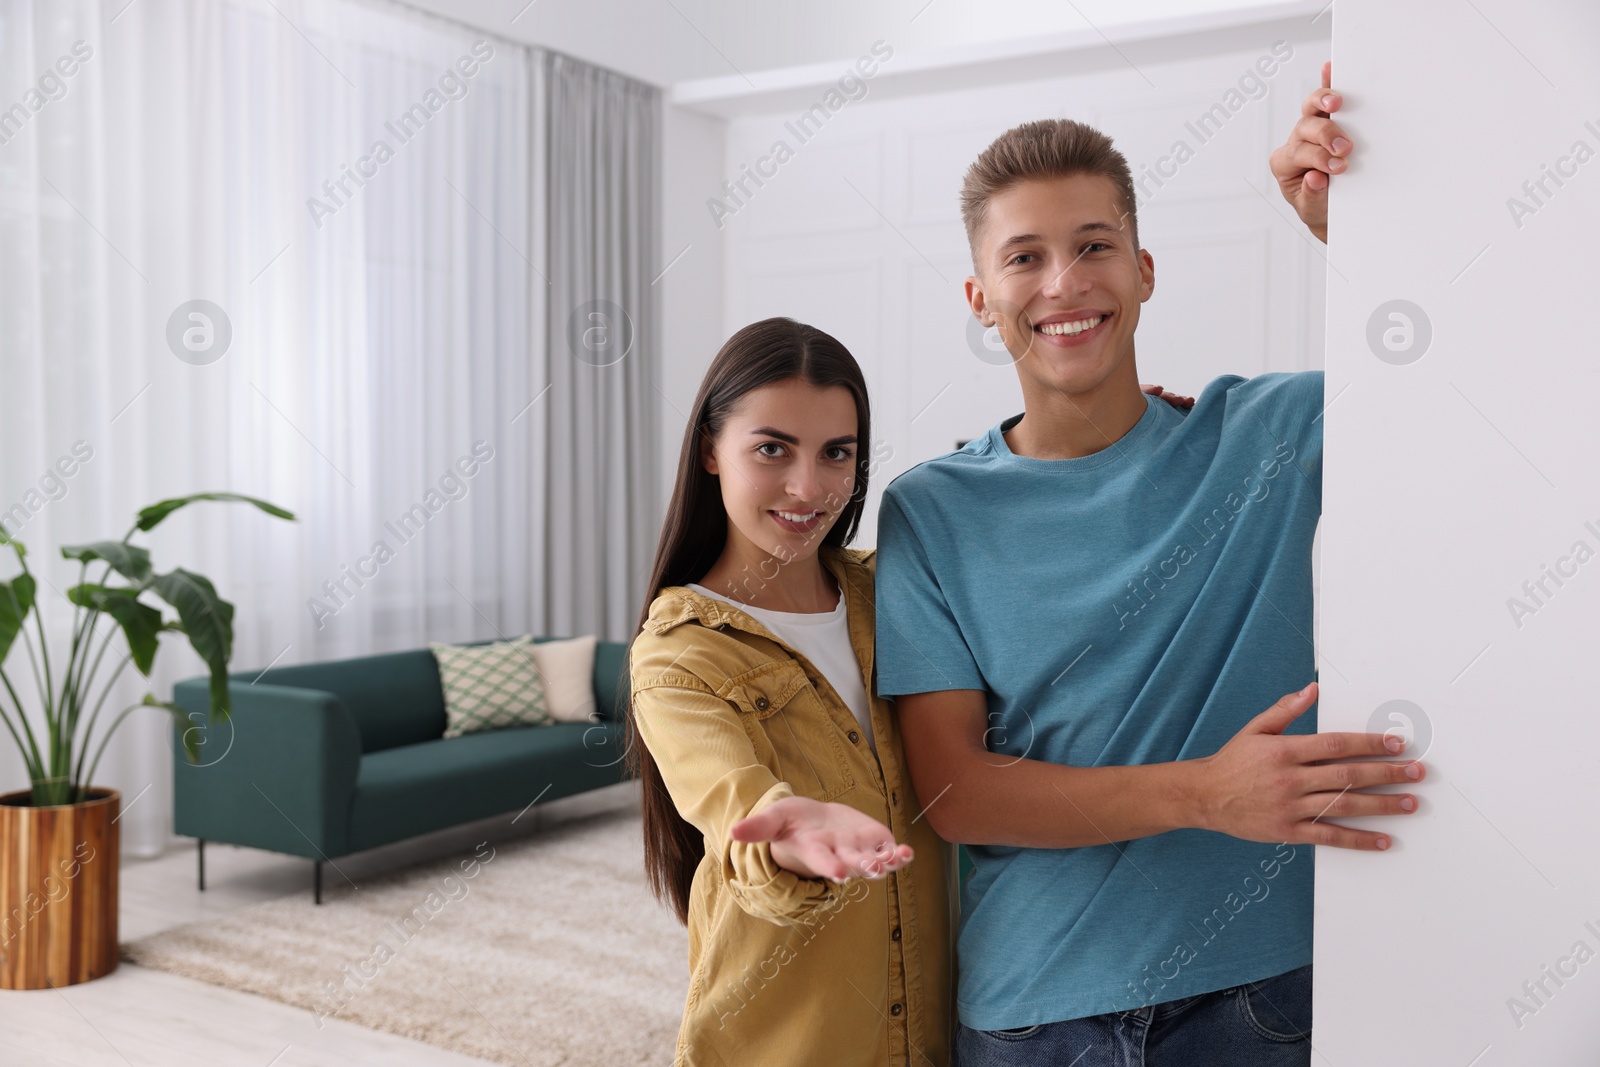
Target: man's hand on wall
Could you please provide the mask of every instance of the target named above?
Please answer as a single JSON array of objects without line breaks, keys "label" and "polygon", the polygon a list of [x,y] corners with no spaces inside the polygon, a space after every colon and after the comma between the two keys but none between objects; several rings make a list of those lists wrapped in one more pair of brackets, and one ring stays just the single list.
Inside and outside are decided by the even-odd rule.
[{"label": "man's hand on wall", "polygon": [[1270,155],[1270,166],[1284,196],[1314,235],[1326,243],[1328,192],[1331,176],[1346,172],[1352,148],[1351,140],[1330,116],[1342,106],[1342,95],[1330,88],[1331,61],[1323,64],[1321,86],[1307,97],[1302,106],[1302,116],[1291,131],[1287,141]]}]

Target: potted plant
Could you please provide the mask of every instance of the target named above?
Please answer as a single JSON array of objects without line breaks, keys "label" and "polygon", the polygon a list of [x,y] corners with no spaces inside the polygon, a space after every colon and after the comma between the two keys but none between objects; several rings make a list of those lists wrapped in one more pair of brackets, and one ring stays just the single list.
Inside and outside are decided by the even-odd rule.
[{"label": "potted plant", "polygon": [[[155,574],[148,550],[129,542],[136,532],[148,532],[176,510],[196,501],[245,501],[271,515],[293,521],[292,513],[261,500],[233,493],[202,493],[166,500],[141,510],[124,539],[62,547],[63,557],[80,561],[79,582],[66,591],[73,608],[70,645],[64,668],[56,674],[49,655],[35,579],[28,568],[25,547],[0,528],[0,545],[11,546],[22,572],[0,584],[0,719],[27,766],[31,789],[0,796],[0,989],[35,989],[87,981],[113,971],[118,957],[118,793],[91,783],[106,744],[126,716],[139,707],[159,707],[183,719],[182,709],[147,692],[96,732],[106,700],[118,676],[129,663],[148,679],[162,632],[182,632],[210,670],[210,723],[226,722],[229,712],[227,668],[231,656],[233,605],[220,598],[208,578],[181,568]],[[11,652],[23,648],[42,710],[42,730],[34,731],[9,669]],[[98,672],[119,630],[127,650],[94,697]],[[182,732],[189,760],[198,760],[200,740],[194,728]],[[142,598],[148,594],[176,611],[175,619]],[[87,581],[90,564],[104,564],[98,582]],[[38,637],[38,649],[25,627],[31,614]],[[104,615],[116,622],[103,635],[97,626]],[[121,581],[107,585],[114,571]]]}]

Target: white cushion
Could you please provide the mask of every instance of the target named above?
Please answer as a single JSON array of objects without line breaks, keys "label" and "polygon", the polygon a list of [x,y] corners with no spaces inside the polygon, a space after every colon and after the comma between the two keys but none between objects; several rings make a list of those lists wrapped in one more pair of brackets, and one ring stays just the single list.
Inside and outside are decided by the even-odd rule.
[{"label": "white cushion", "polygon": [[589,635],[575,638],[541,642],[531,645],[537,668],[542,678],[546,707],[551,718],[558,722],[600,722],[597,712],[592,681],[597,635]]}]

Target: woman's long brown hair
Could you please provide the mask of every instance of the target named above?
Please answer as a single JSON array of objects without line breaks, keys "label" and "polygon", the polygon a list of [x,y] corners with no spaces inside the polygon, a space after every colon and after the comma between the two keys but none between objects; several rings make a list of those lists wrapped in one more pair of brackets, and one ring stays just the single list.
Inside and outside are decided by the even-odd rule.
[{"label": "woman's long brown hair", "polygon": [[[870,412],[865,382],[859,365],[843,344],[819,329],[782,317],[753,322],[730,337],[715,357],[701,385],[683,440],[675,487],[667,510],[635,638],[648,618],[652,602],[663,588],[688,584],[702,578],[722,554],[727,534],[727,520],[718,477],[705,470],[701,460],[700,440],[716,440],[737,403],[753,389],[796,378],[818,387],[843,386],[854,395],[858,417],[855,484],[848,503],[821,543],[825,546],[846,546],[857,531],[867,487],[870,444]],[[629,770],[641,780],[646,872],[652,891],[686,923],[693,876],[705,852],[703,835],[677,812],[653,757],[639,735],[630,698],[628,753]]]}]

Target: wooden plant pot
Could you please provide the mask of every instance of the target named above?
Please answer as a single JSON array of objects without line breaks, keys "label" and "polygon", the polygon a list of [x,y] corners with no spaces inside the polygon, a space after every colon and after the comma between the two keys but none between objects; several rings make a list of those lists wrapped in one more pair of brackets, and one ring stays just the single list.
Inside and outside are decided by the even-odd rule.
[{"label": "wooden plant pot", "polygon": [[120,807],[120,796],[115,790],[90,788],[88,800],[78,804],[44,807],[29,807],[29,791],[0,795],[0,989],[39,989],[76,984],[104,976],[116,968],[118,960],[118,875],[120,862],[119,829],[115,823]]}]

